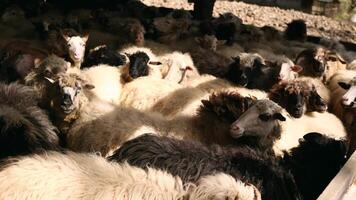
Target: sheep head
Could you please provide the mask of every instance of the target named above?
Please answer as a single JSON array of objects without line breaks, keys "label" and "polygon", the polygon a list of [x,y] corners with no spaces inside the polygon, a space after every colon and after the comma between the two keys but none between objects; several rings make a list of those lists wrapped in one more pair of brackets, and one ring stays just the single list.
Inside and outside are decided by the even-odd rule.
[{"label": "sheep head", "polygon": [[70,33],[70,31],[63,31],[62,29],[61,33],[66,43],[67,49],[68,47],[68,52],[70,57],[74,63],[80,63],[83,61],[85,53],[85,49],[87,40],[88,40],[89,34],[81,35]]},{"label": "sheep head", "polygon": [[226,76],[228,80],[242,86],[248,86],[248,85],[254,78],[259,76],[263,73],[262,69],[266,67],[265,63],[262,57],[257,54],[251,54],[243,53],[236,57],[232,59],[234,60],[228,67],[228,71]]},{"label": "sheep head", "polygon": [[34,70],[38,75],[45,77],[52,78],[56,75],[61,73],[65,73],[71,65],[71,63],[66,61],[62,58],[57,56],[57,55],[52,54],[44,59],[38,63],[37,64]]},{"label": "sheep head", "polygon": [[327,52],[325,49],[321,48],[317,48],[315,49],[307,49],[303,51],[297,56],[295,64],[298,65],[302,66],[303,68],[302,74],[307,76],[316,77],[323,77],[326,72],[326,62],[327,62],[326,58]]},{"label": "sheep head", "polygon": [[106,64],[112,66],[118,66],[126,64],[127,61],[126,56],[119,53],[113,50],[109,49],[106,45],[102,45],[90,50],[88,54],[86,56],[83,64],[82,67],[89,67],[101,64]]},{"label": "sheep head", "polygon": [[353,79],[346,83],[347,82],[340,82],[338,83],[340,87],[347,91],[343,96],[341,101],[340,103],[344,106],[350,108],[356,108],[356,77],[353,78]]},{"label": "sheep head", "polygon": [[126,72],[123,72],[123,78],[127,81],[131,81],[136,78],[144,76],[148,76],[151,70],[150,68],[161,66],[162,66],[162,63],[158,61],[151,61],[149,56],[144,52],[140,51],[130,55],[128,53],[127,55],[129,59],[129,64],[128,68]]},{"label": "sheep head", "polygon": [[234,122],[238,118],[257,100],[253,97],[242,97],[239,93],[227,92],[219,92],[221,93],[212,94],[209,98],[209,100],[202,100],[202,105],[198,111],[198,115],[203,115],[206,113],[211,113],[218,117],[220,121],[221,120],[230,123]]},{"label": "sheep head", "polygon": [[244,136],[250,136],[267,139],[268,138],[276,139],[280,137],[280,132],[279,130],[280,126],[278,121],[284,121],[287,119],[283,116],[282,111],[283,109],[278,105],[272,101],[267,99],[258,100],[234,122],[232,124],[230,128],[230,133],[233,138],[237,139]]},{"label": "sheep head", "polygon": [[83,96],[82,89],[90,90],[94,88],[94,86],[90,84],[85,80],[80,77],[76,74],[60,74],[55,80],[48,78],[47,79],[51,87],[51,105],[53,109],[61,114],[67,115],[80,108],[81,104],[81,97]]},{"label": "sheep head", "polygon": [[287,110],[290,115],[296,118],[300,118],[304,114],[307,112],[312,112],[314,111],[323,112],[328,108],[325,102],[320,96],[317,92],[315,86],[305,81],[296,80],[294,81],[284,81],[279,84],[277,84],[271,89],[269,94],[269,98]]}]

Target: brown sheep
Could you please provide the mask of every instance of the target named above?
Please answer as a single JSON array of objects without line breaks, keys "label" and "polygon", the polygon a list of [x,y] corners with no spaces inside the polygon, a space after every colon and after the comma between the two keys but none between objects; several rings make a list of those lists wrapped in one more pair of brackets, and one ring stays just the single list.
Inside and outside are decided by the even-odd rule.
[{"label": "brown sheep", "polygon": [[15,83],[8,85],[1,83],[0,88],[0,159],[10,156],[23,155],[39,152],[45,150],[59,150],[59,139],[57,135],[58,129],[52,125],[44,111],[37,106],[37,97],[35,93],[31,88]]},{"label": "brown sheep", "polygon": [[30,73],[25,77],[24,82],[26,85],[31,86],[33,87],[35,91],[39,96],[40,101],[39,102],[40,106],[44,108],[48,108],[49,105],[46,105],[45,101],[43,101],[49,93],[46,89],[48,82],[52,80],[50,79],[55,79],[56,76],[61,73],[65,73],[70,66],[71,64],[63,59],[55,55],[50,55],[39,63],[37,67]]},{"label": "brown sheep", "polygon": [[310,83],[306,81],[298,80],[294,80],[290,81],[284,81],[279,84],[276,84],[271,90],[269,94],[269,98],[274,101],[287,110],[290,115],[296,118],[300,118],[301,116],[307,112],[314,112],[312,111],[322,112],[326,111],[327,105],[323,99],[319,95],[314,85],[315,84]]}]

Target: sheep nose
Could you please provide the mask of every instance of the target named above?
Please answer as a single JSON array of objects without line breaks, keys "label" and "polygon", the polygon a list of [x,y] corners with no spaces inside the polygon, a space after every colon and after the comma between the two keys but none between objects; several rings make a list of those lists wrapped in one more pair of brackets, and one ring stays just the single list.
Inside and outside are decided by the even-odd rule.
[{"label": "sheep nose", "polygon": [[68,105],[72,104],[71,96],[68,94],[64,94],[63,97],[63,103],[64,105]]},{"label": "sheep nose", "polygon": [[240,127],[236,126],[234,126],[230,129],[233,131],[240,131]]},{"label": "sheep nose", "polygon": [[280,75],[277,77],[278,81],[280,81],[284,79],[284,76]]}]

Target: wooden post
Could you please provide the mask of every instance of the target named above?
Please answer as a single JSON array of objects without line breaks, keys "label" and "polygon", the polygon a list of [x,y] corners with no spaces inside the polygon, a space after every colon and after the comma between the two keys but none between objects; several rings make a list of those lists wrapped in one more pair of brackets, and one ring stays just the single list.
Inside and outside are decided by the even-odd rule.
[{"label": "wooden post", "polygon": [[189,3],[194,3],[194,9],[193,13],[194,19],[199,20],[210,20],[212,17],[214,5],[216,0],[188,0]]}]

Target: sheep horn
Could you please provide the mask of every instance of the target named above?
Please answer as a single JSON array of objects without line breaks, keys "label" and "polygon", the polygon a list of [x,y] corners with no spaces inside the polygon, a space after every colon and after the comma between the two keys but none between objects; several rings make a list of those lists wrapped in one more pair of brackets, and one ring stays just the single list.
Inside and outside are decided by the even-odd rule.
[{"label": "sheep horn", "polygon": [[52,83],[56,82],[52,79],[47,77],[43,77],[51,83]]}]

